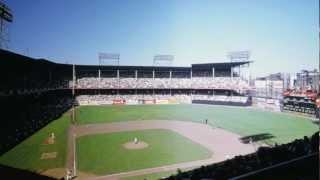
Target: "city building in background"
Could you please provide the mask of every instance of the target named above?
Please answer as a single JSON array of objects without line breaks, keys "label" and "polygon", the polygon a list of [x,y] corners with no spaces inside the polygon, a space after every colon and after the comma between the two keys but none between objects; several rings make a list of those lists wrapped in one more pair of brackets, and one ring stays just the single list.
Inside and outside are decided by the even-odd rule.
[{"label": "city building in background", "polygon": [[263,77],[256,78],[254,81],[254,84],[255,88],[254,93],[253,93],[255,97],[266,98],[277,99],[281,99],[283,91],[286,89],[288,89],[290,86],[290,75],[282,73],[278,73],[274,74],[271,74],[267,76]]},{"label": "city building in background", "polygon": [[319,93],[319,87],[320,75],[318,70],[316,69],[315,69],[311,71],[306,70],[302,70],[301,72],[296,74],[296,78],[294,82],[294,86],[299,89],[302,90],[308,89],[309,90],[317,90]]}]

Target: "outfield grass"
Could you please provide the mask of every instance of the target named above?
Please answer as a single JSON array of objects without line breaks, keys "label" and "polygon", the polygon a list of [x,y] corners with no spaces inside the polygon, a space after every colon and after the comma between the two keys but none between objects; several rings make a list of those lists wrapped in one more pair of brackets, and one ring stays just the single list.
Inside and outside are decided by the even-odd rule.
[{"label": "outfield grass", "polygon": [[263,141],[266,143],[271,144],[275,142],[280,144],[289,142],[297,138],[311,135],[320,128],[309,120],[311,119],[284,113],[271,112],[254,109],[235,107],[230,107],[206,105],[133,105],[131,106],[82,106],[77,109],[77,123],[81,124],[94,123],[103,123],[124,121],[133,120],[176,120],[202,122],[206,118],[212,126],[219,127],[244,136],[266,133],[275,137]]},{"label": "outfield grass", "polygon": [[[124,132],[90,135],[81,137],[77,139],[77,158],[78,168],[80,171],[93,173],[98,175],[115,173],[148,168],[172,164],[209,158],[212,153],[208,150],[200,145],[170,130],[156,129],[154,130],[147,130]],[[150,145],[146,148],[137,150],[130,150],[122,147],[125,142],[133,141],[134,136]]]},{"label": "outfield grass", "polygon": [[[40,172],[50,169],[55,168],[62,168],[65,166],[67,143],[67,128],[70,122],[70,117],[66,114],[56,120],[52,122],[45,127],[40,130],[6,153],[0,157],[0,163],[6,165],[22,169],[26,169],[31,171]],[[52,159],[41,160],[40,158],[42,153],[47,153],[50,152],[56,152],[58,153],[56,158]],[[49,136],[53,132],[55,135],[55,144],[44,144],[44,142]]]}]

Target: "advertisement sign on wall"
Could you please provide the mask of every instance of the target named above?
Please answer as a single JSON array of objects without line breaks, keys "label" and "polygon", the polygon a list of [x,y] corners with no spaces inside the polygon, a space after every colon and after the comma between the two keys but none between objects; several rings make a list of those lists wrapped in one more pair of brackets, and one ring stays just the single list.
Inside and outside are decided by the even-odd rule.
[{"label": "advertisement sign on wall", "polygon": [[120,99],[114,99],[113,102],[114,105],[119,105],[127,103],[124,101],[126,100]]}]

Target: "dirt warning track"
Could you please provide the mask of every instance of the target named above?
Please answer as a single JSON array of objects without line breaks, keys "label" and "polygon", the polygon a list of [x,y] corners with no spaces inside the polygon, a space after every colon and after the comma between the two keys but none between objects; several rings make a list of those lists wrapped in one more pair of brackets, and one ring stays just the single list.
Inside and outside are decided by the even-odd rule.
[{"label": "dirt warning track", "polygon": [[211,158],[203,160],[181,163],[159,167],[138,170],[102,176],[91,177],[90,179],[118,179],[122,177],[134,176],[165,171],[188,168],[197,167],[208,164],[222,161],[237,155],[242,155],[254,152],[255,148],[250,144],[244,144],[239,141],[240,136],[222,129],[212,127],[204,124],[184,121],[152,120],[145,120],[141,121],[134,121],[98,124],[93,124],[73,126],[70,127],[68,135],[68,149],[67,166],[70,170],[74,168],[75,156],[75,138],[86,135],[102,133],[108,133],[139,130],[154,129],[167,129],[176,132],[205,147],[210,150],[213,154]]}]

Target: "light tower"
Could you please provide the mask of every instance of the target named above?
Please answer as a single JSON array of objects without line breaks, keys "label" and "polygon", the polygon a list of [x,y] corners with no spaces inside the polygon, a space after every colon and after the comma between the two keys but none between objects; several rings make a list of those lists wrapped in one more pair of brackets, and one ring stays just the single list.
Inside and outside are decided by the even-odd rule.
[{"label": "light tower", "polygon": [[174,58],[174,56],[172,55],[155,55],[153,59],[153,66],[171,66],[173,62]]},{"label": "light tower", "polygon": [[247,62],[249,63],[245,63],[236,67],[231,67],[231,72],[232,78],[234,74],[235,75],[239,77],[241,79],[245,81],[249,84],[251,83],[251,74],[249,66],[252,61],[249,60],[251,55],[251,52],[249,51],[232,51],[227,54],[227,58],[231,60],[229,61],[232,63]]},{"label": "light tower", "polygon": [[[173,64],[174,56],[172,55],[155,55],[153,59],[153,66],[171,66]],[[171,87],[172,71],[171,68],[169,72],[170,82],[170,87]],[[152,72],[153,74],[153,80],[155,77],[155,67]],[[171,88],[170,89],[170,95],[172,94],[171,89]],[[153,88],[153,95],[155,94]]]},{"label": "light tower", "polygon": [[6,48],[8,46],[9,38],[8,33],[8,29],[7,25],[13,21],[13,17],[12,12],[7,5],[0,1],[0,48]]},{"label": "light tower", "polygon": [[227,55],[227,56],[230,60],[232,62],[238,62],[249,61],[251,53],[249,52],[251,51],[232,51],[234,52],[229,52]]},{"label": "light tower", "polygon": [[[98,75],[99,84],[98,85],[99,89],[99,93],[100,95],[100,90],[101,72],[101,66],[106,65],[118,66],[116,71],[117,75],[117,86],[120,87],[120,72],[119,68],[120,62],[120,54],[118,53],[105,53],[99,52],[101,53],[98,53],[99,66]],[[119,96],[119,88],[117,88],[117,93]]]},{"label": "light tower", "polygon": [[98,58],[100,67],[102,65],[114,65],[119,66],[120,62],[120,54],[118,53],[98,53]]}]

